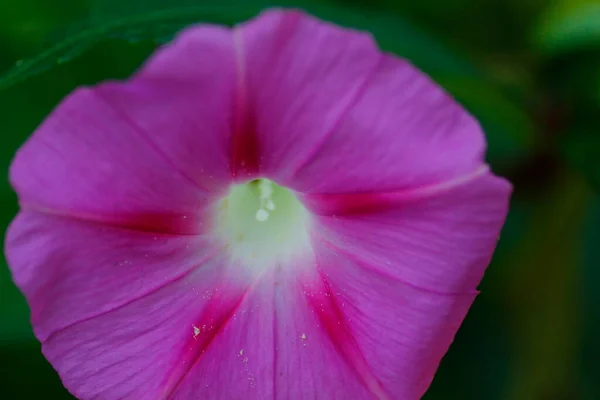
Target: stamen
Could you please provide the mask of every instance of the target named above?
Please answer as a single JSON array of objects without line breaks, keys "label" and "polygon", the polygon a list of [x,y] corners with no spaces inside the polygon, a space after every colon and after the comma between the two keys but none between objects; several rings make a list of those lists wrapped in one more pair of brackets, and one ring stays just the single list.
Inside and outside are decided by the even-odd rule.
[{"label": "stamen", "polygon": [[[227,196],[215,203],[215,233],[235,261],[245,266],[251,271],[258,274],[276,265],[296,264],[299,257],[310,256],[312,250],[309,234],[310,214],[291,191],[265,178],[261,178],[246,183],[232,186]],[[301,265],[309,266],[310,262]]]},{"label": "stamen", "polygon": [[260,180],[258,185],[260,202],[260,208],[256,213],[256,217],[257,221],[262,222],[267,221],[269,217],[269,211],[275,211],[275,205],[272,199],[273,192],[272,183],[270,180],[263,179]]}]

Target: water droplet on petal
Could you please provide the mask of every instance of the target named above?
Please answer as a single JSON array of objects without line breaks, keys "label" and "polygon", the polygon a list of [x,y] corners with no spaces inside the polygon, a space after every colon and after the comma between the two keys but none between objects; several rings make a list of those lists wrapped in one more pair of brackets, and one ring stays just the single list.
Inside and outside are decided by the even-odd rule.
[{"label": "water droplet on petal", "polygon": [[263,209],[259,209],[256,213],[256,220],[260,222],[263,222],[268,220],[269,216],[269,212]]}]

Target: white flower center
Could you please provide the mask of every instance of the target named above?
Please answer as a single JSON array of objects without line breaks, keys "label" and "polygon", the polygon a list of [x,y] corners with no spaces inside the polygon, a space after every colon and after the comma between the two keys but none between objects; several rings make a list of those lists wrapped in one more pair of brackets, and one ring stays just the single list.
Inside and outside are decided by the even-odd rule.
[{"label": "white flower center", "polygon": [[260,273],[277,265],[287,264],[293,259],[312,253],[308,231],[310,220],[310,214],[290,190],[279,186],[267,179],[258,179],[245,184],[233,185],[228,195],[217,203],[215,231],[218,238],[227,248],[232,258],[246,266],[253,272]]}]

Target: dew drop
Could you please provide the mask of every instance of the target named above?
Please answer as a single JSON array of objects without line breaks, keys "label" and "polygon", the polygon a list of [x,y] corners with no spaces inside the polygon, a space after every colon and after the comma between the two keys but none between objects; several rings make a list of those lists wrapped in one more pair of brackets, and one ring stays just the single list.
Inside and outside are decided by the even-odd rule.
[{"label": "dew drop", "polygon": [[269,212],[263,209],[259,209],[256,213],[256,220],[260,222],[263,222],[268,220],[269,216]]}]

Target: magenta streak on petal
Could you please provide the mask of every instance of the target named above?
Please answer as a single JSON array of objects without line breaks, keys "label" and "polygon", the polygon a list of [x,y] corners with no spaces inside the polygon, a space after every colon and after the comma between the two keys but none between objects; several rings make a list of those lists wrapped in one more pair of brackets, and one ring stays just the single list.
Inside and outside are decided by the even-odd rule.
[{"label": "magenta streak on petal", "polygon": [[214,340],[232,318],[243,301],[250,288],[248,288],[240,293],[228,293],[226,289],[216,292],[208,302],[194,325],[186,328],[190,330],[190,338],[184,348],[184,352],[180,357],[180,361],[170,373],[166,382],[164,399],[170,399],[180,385],[186,378],[195,365],[198,363],[208,347]]},{"label": "magenta streak on petal", "polygon": [[79,324],[102,316],[120,309],[155,293],[167,286],[186,278],[191,273],[204,265],[222,251],[221,247],[205,257],[199,265],[186,271],[175,277],[167,281],[162,282],[161,284],[148,290],[133,298],[119,305],[90,316],[86,317],[62,327],[56,329],[42,340],[42,344],[43,344],[51,340],[55,335]]},{"label": "magenta streak on petal", "polygon": [[295,176],[301,169],[307,165],[316,157],[323,146],[332,134],[335,133],[341,123],[352,108],[361,98],[363,94],[369,87],[369,85],[372,80],[377,74],[386,58],[381,55],[379,60],[368,74],[366,74],[365,78],[361,85],[357,88],[355,92],[343,106],[341,111],[331,126],[313,147],[311,151],[307,153],[306,157],[296,166],[294,168],[294,172],[291,173],[291,177]]},{"label": "magenta streak on petal", "polygon": [[351,250],[344,249],[339,245],[335,244],[328,240],[322,237],[319,238],[321,243],[339,254],[341,254],[362,268],[376,274],[389,280],[399,282],[406,286],[414,288],[421,291],[443,296],[458,296],[466,294],[478,295],[480,291],[472,290],[459,292],[445,291],[440,291],[422,287],[399,278],[388,273],[384,270],[372,265],[371,262],[364,259],[357,254],[350,251]]},{"label": "magenta streak on petal", "polygon": [[241,27],[237,27],[233,32],[237,77],[237,84],[234,117],[234,128],[232,140],[232,176],[234,180],[240,178],[244,180],[257,176],[259,169],[259,148],[257,136],[255,130],[255,124],[247,103],[247,94],[246,71],[244,48]]},{"label": "magenta streak on petal", "polygon": [[133,230],[137,231],[171,235],[198,235],[203,233],[203,219],[198,215],[189,215],[145,212],[147,213],[110,213],[86,212],[66,210],[59,210],[38,206],[28,203],[20,203],[21,210],[30,211],[67,218],[114,227]]},{"label": "magenta streak on petal", "polygon": [[312,291],[307,294],[308,302],[318,317],[320,322],[335,348],[348,363],[369,391],[379,400],[389,400],[389,398],[374,375],[371,371],[358,346],[355,339],[349,329],[343,314],[335,299],[334,295],[326,278],[319,267],[319,272],[322,282],[317,282],[313,283]]},{"label": "magenta streak on petal", "polygon": [[376,211],[380,211],[398,206],[406,202],[411,202],[428,198],[450,190],[456,187],[467,183],[489,172],[489,166],[483,165],[473,172],[442,183],[416,189],[384,192],[360,193],[303,194],[297,194],[307,208],[317,215],[330,216],[363,214]]},{"label": "magenta streak on petal", "polygon": [[101,85],[97,90],[93,91],[97,98],[103,101],[111,109],[124,121],[130,126],[133,132],[134,132],[157,154],[175,171],[181,175],[185,179],[198,188],[203,191],[208,191],[208,189],[203,187],[191,177],[178,167],[176,165],[148,136],[146,132],[142,129],[128,116],[118,107],[116,107],[101,94]]}]

